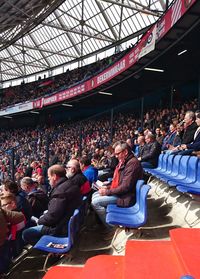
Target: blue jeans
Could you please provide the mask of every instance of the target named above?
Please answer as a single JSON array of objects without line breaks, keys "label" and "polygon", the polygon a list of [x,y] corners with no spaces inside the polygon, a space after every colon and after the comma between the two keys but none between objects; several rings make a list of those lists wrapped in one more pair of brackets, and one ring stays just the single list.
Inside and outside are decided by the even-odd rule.
[{"label": "blue jeans", "polygon": [[107,205],[112,204],[116,204],[117,200],[117,197],[115,196],[101,196],[98,191],[92,195],[92,199],[91,204],[97,214],[102,222],[105,226],[110,228],[110,227],[106,222],[106,209]]},{"label": "blue jeans", "polygon": [[26,244],[27,243],[28,243],[32,245],[35,245],[38,241],[43,235],[41,231],[42,231],[43,225],[36,225],[38,226],[27,228],[29,229],[25,229],[22,234],[22,238]]}]

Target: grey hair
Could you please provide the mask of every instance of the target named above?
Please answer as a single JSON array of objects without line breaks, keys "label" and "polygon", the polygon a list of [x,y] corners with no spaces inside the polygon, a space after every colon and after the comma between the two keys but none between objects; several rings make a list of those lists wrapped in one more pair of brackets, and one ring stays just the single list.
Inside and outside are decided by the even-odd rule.
[{"label": "grey hair", "polygon": [[22,177],[21,184],[25,184],[29,186],[30,186],[35,182],[31,179],[33,178],[28,177],[24,177],[23,179]]},{"label": "grey hair", "polygon": [[113,148],[116,148],[118,145],[122,151],[127,150],[128,150],[129,153],[131,153],[131,149],[129,145],[128,146],[127,142],[123,141],[117,141],[113,146]]},{"label": "grey hair", "polygon": [[195,118],[195,113],[192,111],[186,111],[185,116],[187,114],[193,121]]}]

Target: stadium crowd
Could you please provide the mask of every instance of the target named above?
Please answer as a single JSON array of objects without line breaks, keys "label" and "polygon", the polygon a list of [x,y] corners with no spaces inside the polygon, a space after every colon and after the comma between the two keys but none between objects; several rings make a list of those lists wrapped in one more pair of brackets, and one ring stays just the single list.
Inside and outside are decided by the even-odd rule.
[{"label": "stadium crowd", "polygon": [[23,83],[19,86],[16,86],[3,89],[0,90],[0,109],[13,105],[17,103],[22,103],[28,101],[34,100],[40,97],[48,96],[76,85],[85,81],[96,75],[111,65],[120,58],[124,55],[125,51],[122,51],[104,59],[98,61],[94,63],[72,70],[68,70],[64,73],[48,78],[41,79],[41,76],[36,82],[27,83]]},{"label": "stadium crowd", "polygon": [[[186,101],[172,109],[151,109],[144,114],[143,129],[141,125],[141,119],[136,118],[133,113],[116,114],[113,123],[113,129],[111,129],[109,119],[104,117],[97,120],[87,120],[83,122],[47,127],[25,128],[17,130],[0,130],[0,177],[2,185],[0,217],[5,225],[4,231],[0,237],[0,256],[9,255],[11,246],[12,254],[11,258],[19,254],[23,246],[23,240],[34,245],[43,234],[62,235],[66,233],[63,229],[63,224],[69,219],[73,212],[80,204],[83,195],[90,195],[92,183],[98,179],[104,181],[113,177],[110,188],[102,189],[92,195],[92,206],[99,216],[103,223],[105,223],[105,208],[108,203],[116,203],[122,206],[129,206],[134,203],[133,189],[137,180],[142,178],[142,167],[156,168],[159,154],[165,152],[185,154],[200,151],[200,114],[197,110],[197,100]],[[12,182],[10,176],[12,147],[15,151],[15,182]],[[5,261],[0,270],[4,271],[9,263],[8,256],[1,261]],[[46,160],[48,150],[49,152],[49,168]],[[49,145],[47,149],[46,140],[47,134]],[[105,174],[100,171],[104,169],[108,169]],[[127,182],[132,188],[127,189]],[[7,214],[7,211],[12,211],[12,214]],[[68,212],[67,217],[63,212]],[[113,130],[113,134],[111,138],[111,130]],[[42,214],[47,209],[47,213]],[[68,200],[70,195],[70,203]]]}]

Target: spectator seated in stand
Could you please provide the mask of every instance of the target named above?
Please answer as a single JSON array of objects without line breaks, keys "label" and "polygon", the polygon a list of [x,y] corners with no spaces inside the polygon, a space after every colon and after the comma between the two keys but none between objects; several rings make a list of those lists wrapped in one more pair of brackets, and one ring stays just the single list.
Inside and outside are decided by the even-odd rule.
[{"label": "spectator seated in stand", "polygon": [[200,151],[200,113],[199,113],[197,114],[196,115],[196,123],[198,127],[195,132],[193,140],[193,142],[189,144],[183,144],[180,146],[180,150],[183,150],[178,153],[181,155],[191,155],[192,153],[192,152],[196,151]]},{"label": "spectator seated in stand", "polygon": [[161,148],[160,144],[156,141],[155,136],[155,135],[148,133],[145,137],[145,141],[146,143],[144,147],[143,153],[141,157],[138,157],[138,160],[141,161],[141,164],[143,168],[157,168],[158,158],[161,152]]},{"label": "spectator seated in stand", "polygon": [[194,136],[196,131],[198,127],[195,121],[195,113],[192,111],[188,111],[185,113],[184,122],[184,130],[182,138],[182,147],[180,146],[176,146],[178,147],[173,148],[171,153],[175,155],[185,153],[185,152],[180,149],[185,149],[186,145],[191,144],[194,140]]},{"label": "spectator seated in stand", "polygon": [[17,210],[22,212],[25,216],[27,224],[28,227],[31,219],[32,214],[32,210],[30,205],[26,198],[26,194],[18,187],[17,183],[10,181],[5,181],[2,188],[3,190],[3,194],[6,195],[10,193],[15,195],[17,203]]},{"label": "spectator seated in stand", "polygon": [[70,218],[73,214],[74,210],[80,206],[82,202],[82,198],[79,186],[74,184],[71,180],[66,178],[66,172],[64,167],[60,165],[52,165],[48,170],[48,174],[49,182],[52,188],[50,195],[50,198],[48,206],[48,211],[43,215],[39,218],[37,226],[29,228],[23,231],[22,236],[25,242],[30,244],[35,245],[38,240],[44,235],[61,236],[67,236],[67,228],[66,224]]},{"label": "spectator seated in stand", "polygon": [[47,196],[42,190],[37,188],[38,184],[39,183],[34,182],[30,177],[24,177],[21,181],[21,187],[23,190],[27,195],[26,197],[31,206],[32,210],[32,215],[38,218],[42,215],[45,210],[47,210],[48,204],[49,201]]},{"label": "spectator seated in stand", "polygon": [[0,276],[1,274],[2,273],[7,272],[12,255],[11,254],[10,243],[7,238],[7,237],[9,233],[9,227],[15,225],[24,221],[24,215],[20,212],[13,211],[7,210],[4,208],[0,207],[0,222],[1,226],[0,233]]},{"label": "spectator seated in stand", "polygon": [[84,175],[88,180],[90,184],[90,186],[91,186],[93,182],[97,181],[98,175],[98,170],[94,167],[91,165],[91,160],[86,156],[82,156],[79,161],[81,170]]},{"label": "spectator seated in stand", "polygon": [[167,134],[164,138],[162,144],[161,150],[163,151],[168,149],[170,146],[174,146],[174,140],[176,136],[176,125],[174,124],[170,124],[169,128],[169,132]]},{"label": "spectator seated in stand", "polygon": [[108,162],[107,169],[105,170],[99,171],[98,179],[103,182],[109,180],[107,179],[112,179],[114,172],[115,169],[118,164],[118,160],[115,155],[114,152],[114,150],[112,146],[109,146],[107,149],[107,154]]},{"label": "spectator seated in stand", "polygon": [[[12,251],[12,257],[17,257],[21,252],[23,248],[24,244],[21,237],[22,230],[25,228],[26,224],[25,215],[23,221],[20,222],[16,224],[11,224],[9,227],[9,237],[8,237],[11,242],[10,244]],[[17,206],[17,201],[15,195],[9,193],[2,196],[1,197],[1,207],[6,210],[11,211],[18,211]]]},{"label": "spectator seated in stand", "polygon": [[79,161],[75,159],[73,159],[69,161],[66,166],[66,175],[69,181],[73,184],[77,185],[79,187],[80,191],[83,196],[89,194],[91,190],[91,187],[89,182],[87,178],[82,172],[80,166]]},{"label": "spectator seated in stand", "polygon": [[122,207],[128,207],[134,204],[135,202],[136,183],[138,179],[142,179],[143,175],[143,171],[140,163],[137,159],[133,154],[130,147],[126,142],[121,141],[115,143],[114,148],[115,152],[115,156],[118,158],[119,162],[115,170],[112,182],[110,187],[101,186],[99,190],[92,195],[92,206],[100,219],[105,226],[109,229],[112,228],[107,224],[105,220],[106,214],[106,209],[107,205],[112,204],[116,204]]}]

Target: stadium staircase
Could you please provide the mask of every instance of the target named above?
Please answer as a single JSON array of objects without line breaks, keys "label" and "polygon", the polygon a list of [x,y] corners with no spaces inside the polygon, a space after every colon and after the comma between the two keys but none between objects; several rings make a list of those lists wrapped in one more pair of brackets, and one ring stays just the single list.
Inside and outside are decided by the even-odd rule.
[{"label": "stadium staircase", "polygon": [[69,266],[55,266],[49,269],[43,278],[48,279],[60,278],[77,279],[95,278],[96,279],[131,279],[129,278],[146,279],[150,278],[159,279],[166,279],[191,278],[200,279],[200,272],[199,261],[200,257],[198,244],[200,243],[200,229],[194,228],[178,228],[170,231],[170,240],[163,241],[151,241],[129,240],[126,245],[125,256],[105,255],[101,255],[90,258],[83,267]]}]

